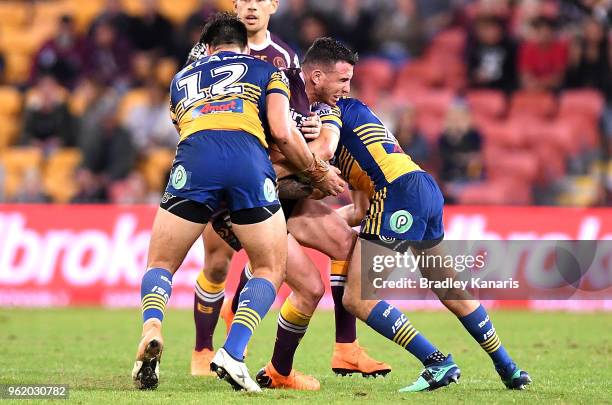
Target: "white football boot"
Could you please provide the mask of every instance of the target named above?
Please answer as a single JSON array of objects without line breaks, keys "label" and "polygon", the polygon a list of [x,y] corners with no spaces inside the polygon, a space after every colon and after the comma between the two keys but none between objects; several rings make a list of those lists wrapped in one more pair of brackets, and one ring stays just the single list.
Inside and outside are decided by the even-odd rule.
[{"label": "white football boot", "polygon": [[218,377],[228,382],[236,390],[245,390],[249,392],[261,392],[261,389],[257,383],[251,378],[247,367],[245,363],[234,359],[227,353],[225,349],[220,348],[216,353],[211,362],[211,371],[216,372]]}]

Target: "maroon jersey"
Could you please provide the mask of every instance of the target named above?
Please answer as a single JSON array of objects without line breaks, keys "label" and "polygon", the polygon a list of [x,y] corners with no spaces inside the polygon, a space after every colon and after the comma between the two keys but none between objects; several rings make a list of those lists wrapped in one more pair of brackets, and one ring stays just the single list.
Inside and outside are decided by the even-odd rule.
[{"label": "maroon jersey", "polygon": [[305,82],[300,68],[290,68],[283,71],[287,78],[290,86],[290,107],[292,118],[296,123],[299,129],[303,119],[308,117],[310,110],[310,106],[305,89]]},{"label": "maroon jersey", "polygon": [[296,53],[284,42],[275,35],[267,31],[266,41],[261,45],[249,44],[251,57],[252,56],[272,64],[276,67],[282,70],[290,68],[299,68],[300,66],[299,59]]},{"label": "maroon jersey", "polygon": [[292,116],[299,128],[303,118],[308,116],[310,109],[308,100],[306,94],[304,80],[301,73],[299,59],[296,53],[284,42],[275,35],[267,31],[267,37],[265,43],[260,46],[249,44],[251,57],[252,56],[272,64],[283,71],[286,75],[289,82],[291,95],[290,102]]}]

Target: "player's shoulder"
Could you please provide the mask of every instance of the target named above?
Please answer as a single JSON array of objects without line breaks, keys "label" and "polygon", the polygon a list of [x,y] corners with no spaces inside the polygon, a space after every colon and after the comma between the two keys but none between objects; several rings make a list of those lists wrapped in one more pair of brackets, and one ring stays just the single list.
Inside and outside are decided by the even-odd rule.
[{"label": "player's shoulder", "polygon": [[320,102],[316,102],[311,105],[311,110],[320,116],[324,116],[333,115],[340,117],[341,115],[341,110],[338,105],[334,106],[324,103]]},{"label": "player's shoulder", "polygon": [[355,98],[349,97],[342,97],[337,104],[340,109],[345,111],[350,110],[358,110],[356,111],[365,110],[370,110],[368,106],[360,100]]},{"label": "player's shoulder", "polygon": [[278,36],[273,33],[270,32],[270,39],[271,43],[277,46],[282,48],[291,55],[295,55],[296,53],[289,45]]},{"label": "player's shoulder", "polygon": [[300,66],[299,58],[296,53],[291,46],[290,46],[278,36],[270,32],[270,45],[278,50],[282,50],[287,53],[289,65],[286,68],[296,68]]}]

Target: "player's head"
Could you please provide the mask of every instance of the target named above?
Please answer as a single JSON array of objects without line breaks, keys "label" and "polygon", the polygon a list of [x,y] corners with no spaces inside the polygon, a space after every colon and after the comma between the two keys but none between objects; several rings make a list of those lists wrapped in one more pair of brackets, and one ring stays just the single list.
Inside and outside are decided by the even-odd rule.
[{"label": "player's head", "polygon": [[249,34],[254,34],[267,29],[271,15],[277,11],[279,3],[279,0],[234,0],[234,8],[239,18],[246,26]]},{"label": "player's head", "polygon": [[342,96],[346,96],[350,91],[350,80],[352,79],[354,66],[358,59],[357,54],[335,39],[329,38],[318,38],[306,52],[302,65],[306,80],[307,91],[310,97],[315,98],[310,102],[322,102],[334,106]]},{"label": "player's head", "polygon": [[248,40],[246,27],[238,18],[234,13],[224,12],[216,14],[210,18],[204,27],[199,41],[206,46],[209,55],[221,50],[235,49],[242,53],[248,53]]}]

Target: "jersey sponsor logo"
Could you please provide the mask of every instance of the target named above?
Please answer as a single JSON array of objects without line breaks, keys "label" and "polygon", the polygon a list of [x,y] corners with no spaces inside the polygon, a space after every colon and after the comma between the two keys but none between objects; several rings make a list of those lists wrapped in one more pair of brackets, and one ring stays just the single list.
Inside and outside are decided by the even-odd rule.
[{"label": "jersey sponsor logo", "polygon": [[192,114],[193,118],[196,118],[206,114],[223,113],[243,113],[244,109],[243,100],[241,99],[231,99],[233,100],[207,103],[194,109]]},{"label": "jersey sponsor logo", "polygon": [[388,306],[383,313],[383,317],[386,318],[388,317],[391,312],[394,308],[394,306],[390,305],[389,305]]},{"label": "jersey sponsor logo", "polygon": [[479,328],[482,328],[485,324],[489,322],[490,320],[489,316],[487,315],[485,319],[481,322],[478,324]]},{"label": "jersey sponsor logo", "polygon": [[269,202],[273,202],[277,199],[276,194],[276,188],[273,181],[269,178],[266,178],[263,185],[264,198]]},{"label": "jersey sponsor logo", "polygon": [[400,210],[393,213],[390,218],[390,226],[392,231],[401,234],[407,232],[413,224],[413,217],[408,211],[404,210]]},{"label": "jersey sponsor logo", "polygon": [[187,173],[183,166],[182,165],[178,165],[174,170],[172,175],[171,182],[172,187],[178,190],[182,189],[185,186],[187,182]]},{"label": "jersey sponsor logo", "polygon": [[164,192],[164,193],[162,197],[161,202],[163,204],[167,203],[170,199],[175,198],[173,197],[175,196],[168,192]]},{"label": "jersey sponsor logo", "polygon": [[298,129],[301,128],[301,127],[306,116],[295,109],[294,108],[290,108],[291,119],[295,122]]},{"label": "jersey sponsor logo", "polygon": [[288,68],[287,64],[284,58],[280,56],[278,56],[273,59],[273,65],[278,68],[280,69],[284,69]]}]

